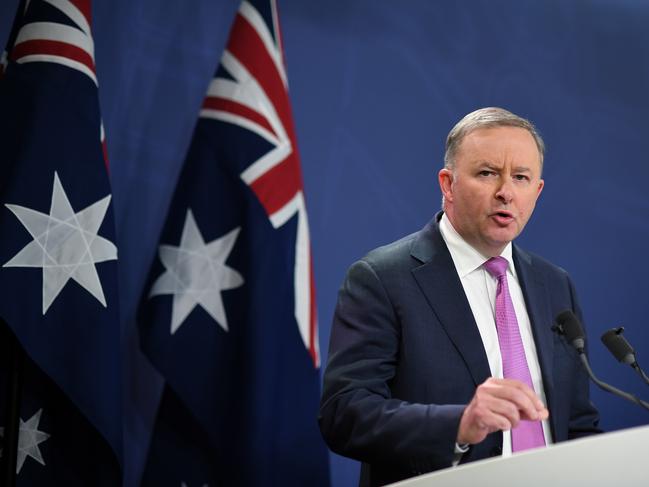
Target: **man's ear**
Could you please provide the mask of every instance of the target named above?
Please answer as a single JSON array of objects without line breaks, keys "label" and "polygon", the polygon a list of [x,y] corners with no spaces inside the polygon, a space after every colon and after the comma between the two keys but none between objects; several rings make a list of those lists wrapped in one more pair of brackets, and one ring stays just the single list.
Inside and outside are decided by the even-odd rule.
[{"label": "man's ear", "polygon": [[444,168],[439,171],[438,176],[438,180],[441,192],[443,196],[446,201],[452,202],[452,193],[453,173],[451,169]]}]

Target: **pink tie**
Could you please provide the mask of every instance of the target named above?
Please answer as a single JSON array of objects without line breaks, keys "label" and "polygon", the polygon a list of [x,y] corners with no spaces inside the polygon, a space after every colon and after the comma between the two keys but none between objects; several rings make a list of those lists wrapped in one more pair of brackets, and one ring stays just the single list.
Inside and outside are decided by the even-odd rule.
[{"label": "pink tie", "polygon": [[[503,374],[505,378],[516,379],[526,384],[533,389],[531,377],[527,363],[525,353],[513,304],[509,292],[506,274],[508,263],[504,257],[494,257],[485,262],[484,266],[489,273],[498,280],[495,309],[496,324],[503,365]],[[541,421],[520,421],[518,426],[511,431],[513,452],[544,446],[545,442]]]}]

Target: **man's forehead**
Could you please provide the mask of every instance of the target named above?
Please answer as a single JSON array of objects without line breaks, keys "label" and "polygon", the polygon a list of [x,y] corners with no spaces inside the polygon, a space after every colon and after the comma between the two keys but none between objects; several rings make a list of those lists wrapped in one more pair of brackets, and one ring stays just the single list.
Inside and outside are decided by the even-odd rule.
[{"label": "man's forehead", "polygon": [[511,126],[496,126],[492,127],[485,127],[477,128],[466,134],[461,145],[468,141],[485,143],[491,141],[508,141],[514,139],[521,141],[529,142],[536,147],[536,143],[532,134],[527,130],[521,127]]},{"label": "man's forehead", "polygon": [[516,165],[528,167],[532,165],[540,166],[540,155],[534,137],[525,128],[504,126],[476,129],[465,136],[458,149],[458,159],[468,159],[472,164],[487,163],[502,163],[502,158],[514,157]]}]

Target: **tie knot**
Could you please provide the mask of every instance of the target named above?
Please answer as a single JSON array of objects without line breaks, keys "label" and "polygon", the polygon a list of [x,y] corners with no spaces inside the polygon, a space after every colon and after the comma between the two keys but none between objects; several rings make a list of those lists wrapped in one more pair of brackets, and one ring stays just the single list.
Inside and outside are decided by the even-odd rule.
[{"label": "tie knot", "polygon": [[504,258],[499,256],[491,258],[483,264],[485,268],[493,277],[499,278],[505,275],[508,267],[508,261]]}]

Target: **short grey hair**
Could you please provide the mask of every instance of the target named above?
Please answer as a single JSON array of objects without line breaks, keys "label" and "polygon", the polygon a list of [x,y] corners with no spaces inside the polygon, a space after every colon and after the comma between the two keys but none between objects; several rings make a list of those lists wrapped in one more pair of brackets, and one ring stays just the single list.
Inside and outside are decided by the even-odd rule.
[{"label": "short grey hair", "polygon": [[535,127],[530,121],[499,107],[488,107],[479,109],[468,114],[464,117],[452,128],[447,137],[444,164],[445,168],[453,170],[455,166],[455,159],[460,146],[465,137],[474,131],[480,129],[499,127],[517,127],[527,130],[533,137],[537,146],[540,158],[540,167],[542,173],[545,149],[545,145],[541,136]]}]

